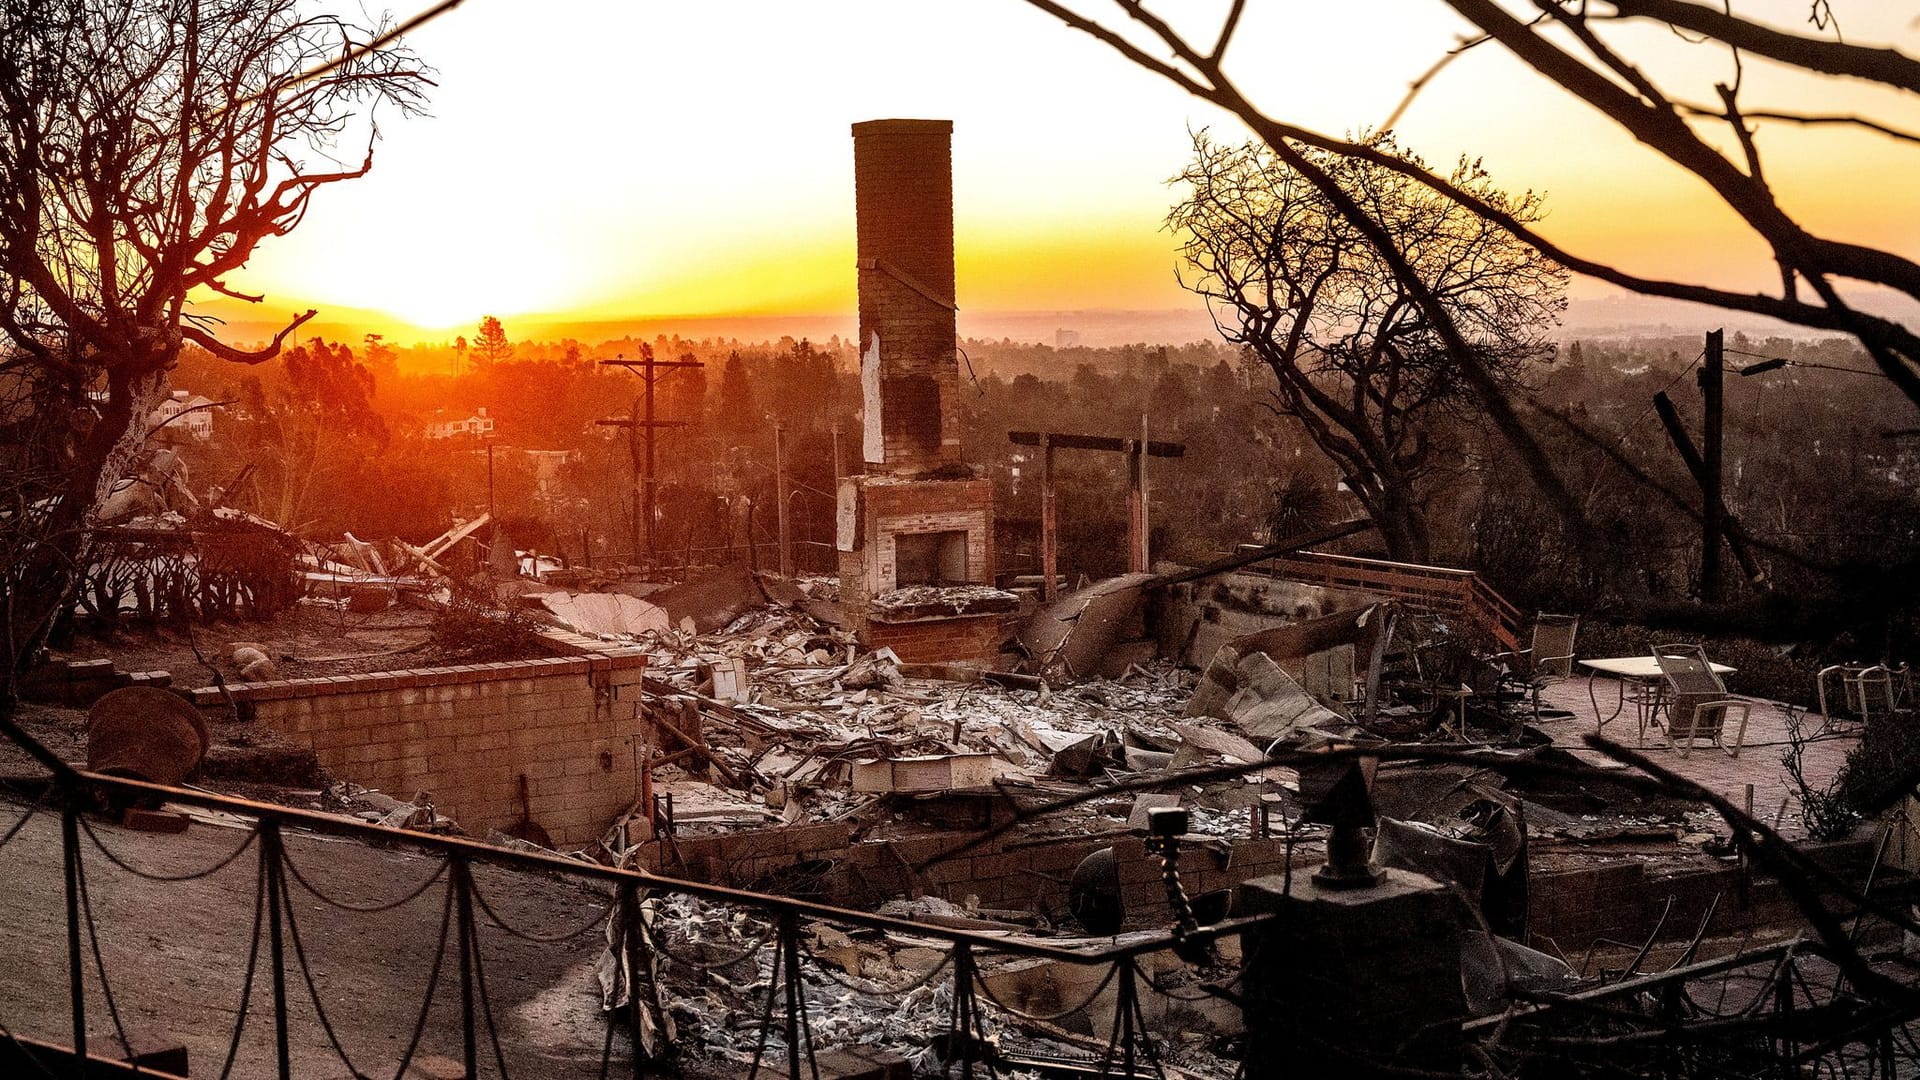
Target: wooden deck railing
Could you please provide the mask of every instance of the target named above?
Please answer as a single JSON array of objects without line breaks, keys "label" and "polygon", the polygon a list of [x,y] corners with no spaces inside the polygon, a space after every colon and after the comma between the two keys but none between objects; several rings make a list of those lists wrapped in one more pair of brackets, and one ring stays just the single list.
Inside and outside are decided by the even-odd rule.
[{"label": "wooden deck railing", "polygon": [[1260,562],[1251,567],[1281,578],[1331,588],[1349,589],[1387,596],[1415,609],[1467,617],[1485,629],[1505,649],[1519,649],[1525,620],[1520,611],[1473,571],[1314,552],[1298,552]]}]

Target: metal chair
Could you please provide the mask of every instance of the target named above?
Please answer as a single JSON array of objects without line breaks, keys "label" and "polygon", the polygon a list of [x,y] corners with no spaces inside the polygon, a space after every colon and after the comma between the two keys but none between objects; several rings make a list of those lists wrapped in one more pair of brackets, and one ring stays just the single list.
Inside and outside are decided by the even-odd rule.
[{"label": "metal chair", "polygon": [[1911,671],[1904,662],[1897,669],[1881,665],[1835,665],[1822,669],[1815,678],[1820,710],[1824,721],[1830,724],[1833,718],[1829,709],[1828,688],[1830,676],[1837,676],[1847,711],[1864,721],[1869,721],[1875,716],[1911,710]]},{"label": "metal chair", "polygon": [[[1652,652],[1672,692],[1667,704],[1667,730],[1670,743],[1685,757],[1698,739],[1706,739],[1736,758],[1743,743],[1751,707],[1748,702],[1731,697],[1700,646],[1690,643],[1654,645]],[[1724,740],[1724,730],[1727,718],[1737,709],[1740,719],[1731,748]]]},{"label": "metal chair", "polygon": [[1545,687],[1571,677],[1580,616],[1540,613],[1535,618],[1529,647],[1495,654],[1487,659],[1502,668],[1501,683],[1526,687],[1536,720],[1540,711],[1540,694]]}]

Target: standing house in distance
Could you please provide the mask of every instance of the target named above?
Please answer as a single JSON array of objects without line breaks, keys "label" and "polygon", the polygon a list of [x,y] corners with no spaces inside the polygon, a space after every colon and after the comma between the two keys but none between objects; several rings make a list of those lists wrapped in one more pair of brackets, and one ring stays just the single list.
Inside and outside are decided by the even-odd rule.
[{"label": "standing house in distance", "polygon": [[428,439],[446,439],[465,435],[480,438],[492,437],[494,430],[494,419],[489,416],[487,407],[478,407],[475,414],[463,419],[450,419],[439,413],[426,427],[425,434]]},{"label": "standing house in distance", "polygon": [[213,433],[215,403],[204,396],[181,389],[176,389],[152,411],[149,417],[149,431],[178,438],[184,436],[203,442],[210,440]]},{"label": "standing house in distance", "polygon": [[1018,605],[1012,594],[993,588],[993,486],[960,460],[960,437],[954,402],[958,387],[950,120],[887,119],[854,124],[864,474],[840,481],[836,535],[843,607],[860,640],[870,648],[890,647],[905,662],[992,666],[1003,638],[1002,617]]}]

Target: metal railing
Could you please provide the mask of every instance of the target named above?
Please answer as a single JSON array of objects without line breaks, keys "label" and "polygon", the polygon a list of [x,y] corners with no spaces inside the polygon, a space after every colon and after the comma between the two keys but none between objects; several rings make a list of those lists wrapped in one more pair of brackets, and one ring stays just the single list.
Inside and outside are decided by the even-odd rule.
[{"label": "metal railing", "polygon": [[[71,1048],[14,1036],[11,1017],[0,1016],[0,1064],[12,1058],[25,1076],[117,1075],[89,1037],[89,982],[106,1007],[111,1025],[110,1049],[134,1053],[125,1022],[128,1004],[116,998],[102,953],[84,854],[90,845],[117,867],[157,888],[207,877],[255,853],[253,928],[237,1015],[219,1077],[231,1075],[261,982],[269,999],[277,1077],[295,1075],[289,1005],[303,997],[330,1049],[354,1077],[404,1077],[419,1052],[452,943],[458,980],[462,1076],[509,1075],[480,944],[483,926],[545,945],[573,941],[600,929],[627,978],[625,1006],[608,1009],[598,1076],[612,1075],[617,1028],[629,1028],[631,1076],[656,1073],[665,1046],[646,1046],[658,985],[635,974],[680,964],[704,971],[723,965],[677,954],[648,918],[660,898],[681,897],[747,910],[767,923],[763,937],[728,963],[753,963],[761,1023],[749,1077],[768,1067],[794,1080],[819,1076],[806,986],[828,978],[859,991],[815,958],[802,935],[802,921],[941,942],[946,955],[913,983],[947,979],[944,1061],[949,1076],[1000,1070],[985,1048],[989,1015],[1044,1021],[1087,1008],[1110,986],[1117,987],[1111,1035],[1096,1063],[1103,1076],[1164,1075],[1155,1038],[1140,1007],[1141,956],[1175,947],[1173,933],[1088,948],[938,925],[431,834],[398,830],[335,815],[75,770],[46,755],[52,775],[38,800],[0,835],[0,854],[38,814],[58,814],[65,909],[66,977],[70,994]],[[350,1059],[314,979],[299,914],[308,901],[364,916],[424,899],[438,886],[440,917],[435,950],[411,1036],[397,1059],[374,1069]],[[141,871],[101,844],[88,814],[103,800],[167,803],[230,814],[252,822],[245,840],[211,866],[180,875]],[[437,869],[399,898],[359,905],[318,889],[287,852],[286,833],[301,829],[387,847],[400,845],[440,857]],[[506,923],[474,881],[474,867],[481,865],[549,874],[607,889],[612,896],[600,916],[566,933],[539,936]],[[1081,1005],[1050,1017],[1031,1016],[997,998],[978,967],[985,954],[1108,968],[1097,989]],[[1189,945],[1238,934],[1262,919],[1236,919],[1185,933]],[[767,1067],[771,1037],[778,1034],[785,1062]],[[762,978],[758,955],[769,944],[773,949]],[[898,995],[907,987],[868,987],[866,991]],[[0,734],[15,735],[18,727],[0,718]]]},{"label": "metal railing", "polygon": [[1877,999],[1851,992],[1817,942],[1795,938],[1709,960],[1694,959],[1695,940],[1666,970],[1639,973],[1646,949],[1621,976],[1597,987],[1564,994],[1516,994],[1516,1002],[1504,1011],[1465,1022],[1462,1033],[1483,1048],[1494,1075],[1839,1076],[1878,1080],[1912,1076],[1920,1048],[1913,1026],[1920,1010],[1912,999]]}]

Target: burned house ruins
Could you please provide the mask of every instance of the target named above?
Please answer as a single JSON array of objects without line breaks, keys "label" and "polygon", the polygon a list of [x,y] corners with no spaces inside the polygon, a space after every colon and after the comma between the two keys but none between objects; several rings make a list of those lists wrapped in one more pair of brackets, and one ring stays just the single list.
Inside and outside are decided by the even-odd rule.
[{"label": "burned house ruins", "polygon": [[[1866,746],[1912,717],[1903,668],[1834,670],[1832,703],[1732,702],[1713,663],[1663,668],[1673,654],[1582,659],[1576,617],[1525,616],[1475,571],[1386,561],[1357,552],[1358,520],[1188,565],[1149,559],[1146,458],[1186,453],[1125,423],[1126,437],[1008,433],[1040,447],[1121,451],[1133,458],[1128,573],[1056,594],[1051,540],[1040,589],[996,553],[994,486],[961,453],[951,122],[884,118],[853,125],[863,470],[838,482],[834,577],[764,573],[746,564],[575,566],[480,546],[489,517],[464,520],[432,542],[302,541],[260,520],[288,598],[233,640],[204,622],[149,648],[80,636],[36,666],[0,793],[0,846],[32,888],[0,891],[0,925],[24,925],[23,963],[0,963],[0,998],[28,1015],[0,1014],[0,1072],[72,1043],[190,1076],[230,1059],[246,1074],[325,1074],[346,1058],[349,1074],[558,1076],[613,1068],[856,1080],[933,1075],[1276,1077],[1286,1075],[1790,1075],[1821,1054],[1879,1055],[1878,1077],[1919,1014],[1875,979],[1896,981],[1920,863],[1915,800],[1896,784],[1871,827],[1830,829],[1818,818]],[[114,926],[189,927],[197,970],[248,979],[236,1012],[204,1022],[219,985],[180,995],[148,938]],[[128,581],[217,564],[124,532],[107,551]],[[152,1033],[123,1030],[112,978],[133,983]]]}]

